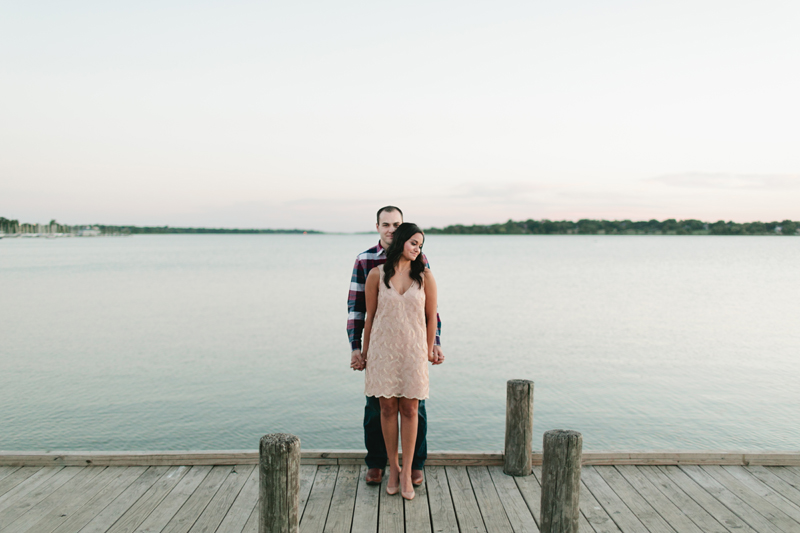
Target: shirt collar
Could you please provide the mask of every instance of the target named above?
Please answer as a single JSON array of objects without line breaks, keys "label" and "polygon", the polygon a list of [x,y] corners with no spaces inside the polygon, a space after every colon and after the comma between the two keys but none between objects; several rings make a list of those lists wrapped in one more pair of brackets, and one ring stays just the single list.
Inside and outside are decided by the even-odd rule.
[{"label": "shirt collar", "polygon": [[383,247],[380,241],[379,242],[377,246],[378,250],[378,255],[385,255],[386,253],[386,249],[384,248]]}]

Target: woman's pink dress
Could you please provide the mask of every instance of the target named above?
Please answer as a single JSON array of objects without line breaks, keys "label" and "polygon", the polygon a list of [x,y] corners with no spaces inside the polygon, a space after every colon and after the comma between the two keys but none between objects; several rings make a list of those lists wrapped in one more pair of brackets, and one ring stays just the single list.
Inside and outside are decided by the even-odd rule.
[{"label": "woman's pink dress", "polygon": [[425,290],[414,281],[402,296],[394,287],[387,288],[384,282],[384,265],[379,265],[380,276],[377,307],[371,330],[365,375],[365,395],[379,397],[401,397],[419,399],[426,399],[429,395],[427,344],[427,334],[425,310]]}]

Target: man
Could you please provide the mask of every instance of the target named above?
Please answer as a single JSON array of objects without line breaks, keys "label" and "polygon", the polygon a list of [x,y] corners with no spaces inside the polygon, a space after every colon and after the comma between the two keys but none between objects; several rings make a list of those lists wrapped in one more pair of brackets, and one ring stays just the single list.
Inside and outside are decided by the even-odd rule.
[{"label": "man", "polygon": [[[351,369],[362,371],[366,365],[361,353],[361,344],[366,312],[365,287],[367,276],[371,269],[385,263],[386,259],[386,250],[392,242],[395,229],[403,223],[402,211],[394,206],[385,206],[378,211],[376,227],[380,236],[378,245],[358,255],[353,270],[348,300],[348,335],[351,345]],[[381,429],[379,400],[375,397],[367,397],[364,418],[365,443],[367,450],[365,461],[368,467],[366,482],[373,485],[381,483],[384,469],[388,459]],[[412,465],[412,483],[418,487],[424,481],[423,469],[427,454],[425,401],[420,399],[418,410],[418,427],[416,443]],[[437,313],[437,333],[433,353],[435,366],[445,361],[440,344],[441,323]],[[423,260],[429,269],[427,258],[423,255]],[[404,466],[408,463],[404,460]]]}]

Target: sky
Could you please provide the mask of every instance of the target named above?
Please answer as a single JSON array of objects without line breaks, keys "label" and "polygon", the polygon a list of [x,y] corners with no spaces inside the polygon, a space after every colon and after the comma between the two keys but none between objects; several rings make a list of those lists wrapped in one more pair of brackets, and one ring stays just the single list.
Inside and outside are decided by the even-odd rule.
[{"label": "sky", "polygon": [[400,205],[407,219],[424,227],[550,218],[761,220],[800,219],[800,2],[764,0],[579,1],[318,1],[224,2],[163,0],[130,2],[9,0],[0,3],[0,216],[27,222],[89,223],[213,227],[299,228],[343,232],[374,230],[374,211],[386,204]]}]

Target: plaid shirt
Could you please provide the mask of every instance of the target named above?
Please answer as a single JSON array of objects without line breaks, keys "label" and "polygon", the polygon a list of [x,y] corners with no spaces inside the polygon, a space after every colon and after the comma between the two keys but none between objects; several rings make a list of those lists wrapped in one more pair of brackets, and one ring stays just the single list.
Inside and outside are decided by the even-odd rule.
[{"label": "plaid shirt", "polygon": [[[348,299],[348,313],[347,330],[352,350],[361,349],[362,335],[365,323],[366,312],[365,285],[370,270],[386,262],[386,252],[379,242],[377,246],[369,249],[357,256],[353,269]],[[434,344],[440,347],[441,321],[437,312],[437,330]],[[423,253],[422,258],[426,266],[430,268],[427,259]]]}]

